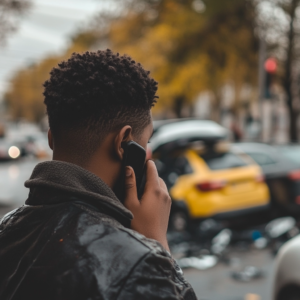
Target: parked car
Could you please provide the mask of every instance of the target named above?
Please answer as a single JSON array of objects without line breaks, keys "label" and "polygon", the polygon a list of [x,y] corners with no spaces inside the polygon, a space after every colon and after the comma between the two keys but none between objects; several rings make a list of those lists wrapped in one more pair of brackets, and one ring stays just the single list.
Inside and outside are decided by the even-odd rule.
[{"label": "parked car", "polygon": [[39,159],[46,159],[51,157],[52,155],[52,150],[49,148],[48,143],[48,139],[46,134],[41,132],[34,132],[32,133],[27,133],[25,134],[23,133],[19,135],[14,135],[7,138],[8,141],[14,141],[19,145],[22,150],[23,157],[24,156],[31,156],[35,157]]},{"label": "parked car", "polygon": [[275,146],[276,149],[288,160],[289,160],[300,168],[300,145],[296,144],[291,144],[289,145],[281,145]]},{"label": "parked car", "polygon": [[270,190],[272,204],[274,208],[276,208],[278,213],[287,213],[295,215],[299,215],[300,211],[300,167],[295,163],[285,157],[274,147],[266,144],[256,143],[237,143],[239,144],[234,144],[232,149],[243,152],[250,156],[262,169],[267,183]]},{"label": "parked car", "polygon": [[3,161],[13,160],[17,159],[23,155],[23,150],[21,146],[16,142],[6,140],[8,139],[2,138],[0,140],[0,160]]},{"label": "parked car", "polygon": [[161,126],[154,135],[150,144],[160,177],[164,179],[170,192],[173,202],[170,220],[170,228],[177,230],[182,230],[193,224],[197,224],[201,220],[211,217],[225,219],[251,213],[257,210],[265,209],[269,203],[269,193],[260,169],[248,156],[236,153],[230,149],[227,142],[228,134],[227,130],[212,121],[195,121],[188,120]]},{"label": "parked car", "polygon": [[300,300],[300,255],[299,257],[300,249],[300,235],[298,235],[286,243],[280,250],[276,258],[273,282],[273,293],[272,300]]},{"label": "parked car", "polygon": [[[180,120],[175,119],[171,120],[155,121],[154,126],[154,132],[153,136],[151,140],[150,146],[153,153],[181,147],[186,147],[187,144],[196,141],[207,141],[205,142],[220,140],[227,140],[230,134],[228,130],[216,123],[212,121],[204,120],[198,120],[184,119]],[[166,146],[167,142],[169,144]]]}]

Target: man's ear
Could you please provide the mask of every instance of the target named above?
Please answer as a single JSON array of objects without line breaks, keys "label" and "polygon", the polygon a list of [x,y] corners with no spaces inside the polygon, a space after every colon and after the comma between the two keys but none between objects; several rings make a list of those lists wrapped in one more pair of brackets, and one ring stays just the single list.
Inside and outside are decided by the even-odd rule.
[{"label": "man's ear", "polygon": [[53,150],[53,139],[51,130],[49,128],[48,133],[48,143],[49,147]]},{"label": "man's ear", "polygon": [[127,125],[120,130],[115,138],[114,148],[115,152],[117,155],[118,159],[122,160],[123,158],[124,150],[122,147],[122,143],[125,142],[132,140],[132,130],[131,126]]}]

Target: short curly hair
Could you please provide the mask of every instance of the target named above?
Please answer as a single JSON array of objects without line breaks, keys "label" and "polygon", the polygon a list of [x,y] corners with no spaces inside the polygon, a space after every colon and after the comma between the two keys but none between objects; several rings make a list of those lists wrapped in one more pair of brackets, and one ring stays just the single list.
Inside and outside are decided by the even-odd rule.
[{"label": "short curly hair", "polygon": [[85,153],[90,154],[96,150],[107,133],[121,128],[126,125],[131,125],[133,135],[139,135],[151,120],[150,110],[157,100],[157,82],[149,76],[150,72],[145,70],[140,63],[135,62],[131,57],[126,55],[122,56],[108,49],[103,51],[79,53],[74,53],[67,61],[63,61],[50,71],[50,79],[44,83],[44,102],[46,106],[49,120],[49,125],[54,137],[64,135],[69,132],[80,131]]}]

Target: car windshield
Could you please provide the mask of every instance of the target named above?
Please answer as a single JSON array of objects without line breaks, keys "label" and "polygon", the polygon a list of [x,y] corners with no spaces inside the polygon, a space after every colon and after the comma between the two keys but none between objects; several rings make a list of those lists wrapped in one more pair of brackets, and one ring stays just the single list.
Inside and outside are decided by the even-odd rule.
[{"label": "car windshield", "polygon": [[211,170],[231,169],[232,168],[242,167],[248,165],[240,156],[234,153],[230,152],[225,152],[227,153],[209,153],[200,155],[201,157],[206,163]]},{"label": "car windshield", "polygon": [[246,152],[255,162],[261,166],[271,165],[276,163],[276,161],[268,155],[264,153],[252,152]]}]

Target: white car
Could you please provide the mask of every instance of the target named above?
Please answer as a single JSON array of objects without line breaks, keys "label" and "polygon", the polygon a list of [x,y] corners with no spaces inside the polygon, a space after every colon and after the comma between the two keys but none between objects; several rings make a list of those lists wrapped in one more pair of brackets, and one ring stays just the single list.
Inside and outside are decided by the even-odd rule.
[{"label": "white car", "polygon": [[212,121],[207,120],[187,119],[177,119],[173,120],[159,121],[154,121],[154,133],[151,139],[150,147],[153,153],[159,150],[162,146],[169,145],[166,147],[176,148],[185,147],[189,144],[196,141],[205,141],[207,142],[219,140],[228,140],[230,136],[230,132],[226,129],[218,124]]},{"label": "white car", "polygon": [[277,256],[276,261],[274,274],[273,287],[273,295],[272,300],[300,300],[300,235],[297,236],[285,243],[280,250]]}]

